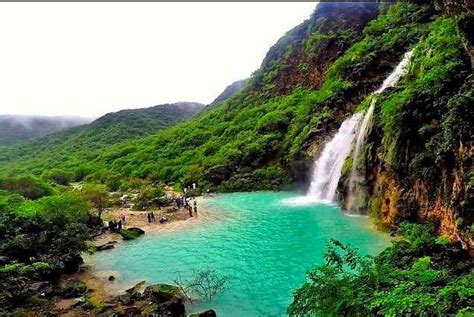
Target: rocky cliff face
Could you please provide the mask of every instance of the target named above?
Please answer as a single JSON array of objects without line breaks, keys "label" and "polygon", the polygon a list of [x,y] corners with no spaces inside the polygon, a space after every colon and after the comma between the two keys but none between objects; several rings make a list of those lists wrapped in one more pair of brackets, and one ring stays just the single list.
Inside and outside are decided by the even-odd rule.
[{"label": "rocky cliff face", "polygon": [[[367,136],[367,140],[360,162],[359,171],[365,176],[356,195],[357,211],[367,211],[379,221],[380,225],[390,229],[395,228],[403,221],[434,221],[439,223],[439,233],[453,240],[461,241],[464,247],[474,251],[473,226],[474,186],[473,182],[472,161],[474,152],[473,127],[474,117],[472,111],[474,86],[473,82],[470,41],[463,32],[463,23],[472,17],[467,16],[438,17],[428,26],[428,31],[421,41],[415,44],[415,53],[407,75],[397,86],[383,94],[377,101],[376,113]],[[347,195],[347,172],[340,184],[343,202]],[[454,9],[447,9],[452,15]]]},{"label": "rocky cliff face", "polygon": [[[469,76],[459,93],[448,100],[458,100],[458,96],[463,96],[460,106],[462,115],[460,130],[469,133],[459,133],[459,137],[454,139],[450,148],[446,150],[443,143],[433,131],[431,137],[434,142],[420,140],[420,135],[411,135],[400,141],[395,145],[393,150],[397,158],[396,167],[388,156],[388,151],[381,150],[381,135],[374,131],[370,136],[371,142],[368,148],[369,157],[366,163],[366,189],[369,196],[366,201],[367,207],[379,220],[381,225],[390,228],[396,227],[403,220],[420,221],[434,221],[439,223],[439,233],[453,240],[460,240],[467,249],[474,250],[474,244],[472,228],[473,220],[473,207],[472,160],[474,152],[474,143],[472,139],[472,124],[463,120],[474,122],[472,113],[466,112],[469,103],[472,107],[474,100],[472,95],[473,87],[472,76]],[[411,121],[411,128],[421,131],[425,128],[437,129],[441,126],[445,126],[450,114],[443,113],[440,120],[432,118],[428,125]],[[432,156],[432,147],[434,147],[436,154]],[[454,102],[448,102],[452,107]]]},{"label": "rocky cliff face", "polygon": [[328,67],[361,37],[364,27],[379,14],[379,7],[377,3],[337,2],[322,2],[317,7],[309,19],[288,32],[268,52],[254,81],[256,87],[260,88],[271,83],[272,89],[265,92],[273,96],[279,94],[288,94],[297,86],[314,90],[320,86],[324,78],[324,74]]}]

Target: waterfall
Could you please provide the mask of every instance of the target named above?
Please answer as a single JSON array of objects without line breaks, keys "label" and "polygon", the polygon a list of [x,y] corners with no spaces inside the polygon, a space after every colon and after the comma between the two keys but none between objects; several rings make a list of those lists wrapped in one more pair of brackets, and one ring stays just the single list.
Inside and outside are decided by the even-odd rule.
[{"label": "waterfall", "polygon": [[339,179],[341,175],[342,168],[344,161],[349,154],[351,146],[355,136],[355,131],[360,119],[360,114],[355,114],[343,122],[335,136],[325,145],[320,157],[316,160],[311,183],[306,196],[318,201],[334,201],[336,195],[336,191]]},{"label": "waterfall", "polygon": [[343,122],[334,137],[325,145],[321,154],[315,162],[313,172],[311,184],[305,196],[289,199],[284,201],[286,204],[295,205],[307,204],[319,202],[329,203],[334,201],[336,197],[336,191],[339,179],[341,175],[342,167],[346,158],[350,154],[351,145],[355,137],[356,129],[361,118],[361,114],[355,114]]},{"label": "waterfall", "polygon": [[[349,156],[354,138],[356,142],[353,153],[353,163],[349,178],[349,192],[347,205],[353,208],[355,197],[355,193],[360,176],[356,170],[358,156],[363,145],[366,133],[375,108],[376,100],[376,96],[374,96],[365,114],[356,113],[344,121],[335,135],[324,147],[322,152],[315,162],[313,172],[311,184],[305,196],[289,199],[284,203],[298,205],[319,202],[334,202],[336,198],[336,192],[345,159]],[[386,88],[391,87],[399,80],[404,73],[412,55],[412,51],[409,51],[391,74],[385,79],[382,85],[375,93],[376,95],[382,93]],[[346,210],[353,210],[349,208]]]},{"label": "waterfall", "polygon": [[401,61],[394,70],[384,81],[382,85],[375,93],[369,107],[365,113],[358,131],[355,145],[352,157],[352,168],[349,176],[348,195],[347,199],[346,210],[352,211],[356,208],[355,203],[358,185],[362,180],[357,169],[360,152],[361,148],[364,144],[369,124],[372,117],[377,99],[377,95],[383,92],[386,88],[393,87],[406,72],[406,69],[413,53],[413,50],[406,52]]}]

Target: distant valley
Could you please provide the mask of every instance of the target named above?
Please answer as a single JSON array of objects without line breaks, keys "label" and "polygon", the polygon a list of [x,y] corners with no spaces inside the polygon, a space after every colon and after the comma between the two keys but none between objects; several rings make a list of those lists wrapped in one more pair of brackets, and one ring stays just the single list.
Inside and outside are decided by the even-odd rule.
[{"label": "distant valley", "polygon": [[57,116],[45,116],[23,115],[0,115],[0,145],[11,145],[38,138],[62,130],[89,123],[94,119],[91,118],[78,117],[70,116],[65,117]]}]

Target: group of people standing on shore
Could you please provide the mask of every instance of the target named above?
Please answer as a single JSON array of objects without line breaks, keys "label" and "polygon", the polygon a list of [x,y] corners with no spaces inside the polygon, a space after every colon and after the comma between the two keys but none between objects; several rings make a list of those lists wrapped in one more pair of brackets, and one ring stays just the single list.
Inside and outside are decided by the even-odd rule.
[{"label": "group of people standing on shore", "polygon": [[125,227],[124,225],[125,223],[125,216],[123,215],[121,215],[119,220],[118,221],[114,220],[110,220],[108,223],[108,229],[111,231],[115,231],[117,232],[121,230],[121,229]]},{"label": "group of people standing on shore", "polygon": [[198,201],[194,200],[192,205],[188,197],[179,197],[175,199],[175,201],[176,207],[179,209],[183,208],[186,210],[188,210],[190,218],[191,217],[193,217],[193,209],[194,211],[195,216],[197,216],[197,202]]},{"label": "group of people standing on shore", "polygon": [[[156,219],[153,211],[149,211],[151,212],[147,212],[147,217],[148,223],[154,222]],[[161,217],[159,220],[160,223],[163,223],[168,221],[168,218],[164,217]]]},{"label": "group of people standing on shore", "polygon": [[155,216],[152,210],[151,212],[147,212],[147,217],[148,223],[152,223],[150,222],[155,221]]}]

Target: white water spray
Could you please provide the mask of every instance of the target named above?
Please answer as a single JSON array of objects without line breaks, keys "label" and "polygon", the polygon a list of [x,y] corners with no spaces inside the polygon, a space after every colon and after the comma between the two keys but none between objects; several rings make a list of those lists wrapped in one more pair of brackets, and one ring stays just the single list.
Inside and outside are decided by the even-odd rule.
[{"label": "white water spray", "polygon": [[330,203],[334,201],[336,197],[336,190],[341,173],[345,158],[349,155],[352,143],[355,137],[356,129],[361,118],[361,114],[354,114],[353,116],[345,120],[341,125],[338,131],[335,135],[325,146],[321,154],[315,163],[313,173],[311,184],[305,196],[290,199],[285,201],[285,203],[295,205],[308,204],[320,202],[325,203]]},{"label": "white water spray", "polygon": [[377,95],[381,93],[386,89],[390,87],[393,87],[406,72],[407,66],[411,59],[413,53],[413,49],[405,54],[402,60],[388,77],[384,81],[381,87],[375,91],[375,95],[372,100],[369,107],[364,115],[362,122],[358,130],[358,133],[352,157],[352,168],[349,176],[348,197],[346,208],[349,211],[353,211],[355,207],[355,198],[358,184],[361,180],[361,177],[358,172],[357,167],[361,148],[364,143],[370,121],[372,117],[377,99]]},{"label": "white water spray", "polygon": [[341,175],[342,167],[345,159],[349,154],[351,146],[355,136],[355,131],[360,119],[360,114],[356,114],[344,121],[336,134],[331,141],[326,144],[321,155],[316,162],[313,173],[312,182],[306,195],[318,201],[326,201],[331,202],[335,199],[338,182]]}]

